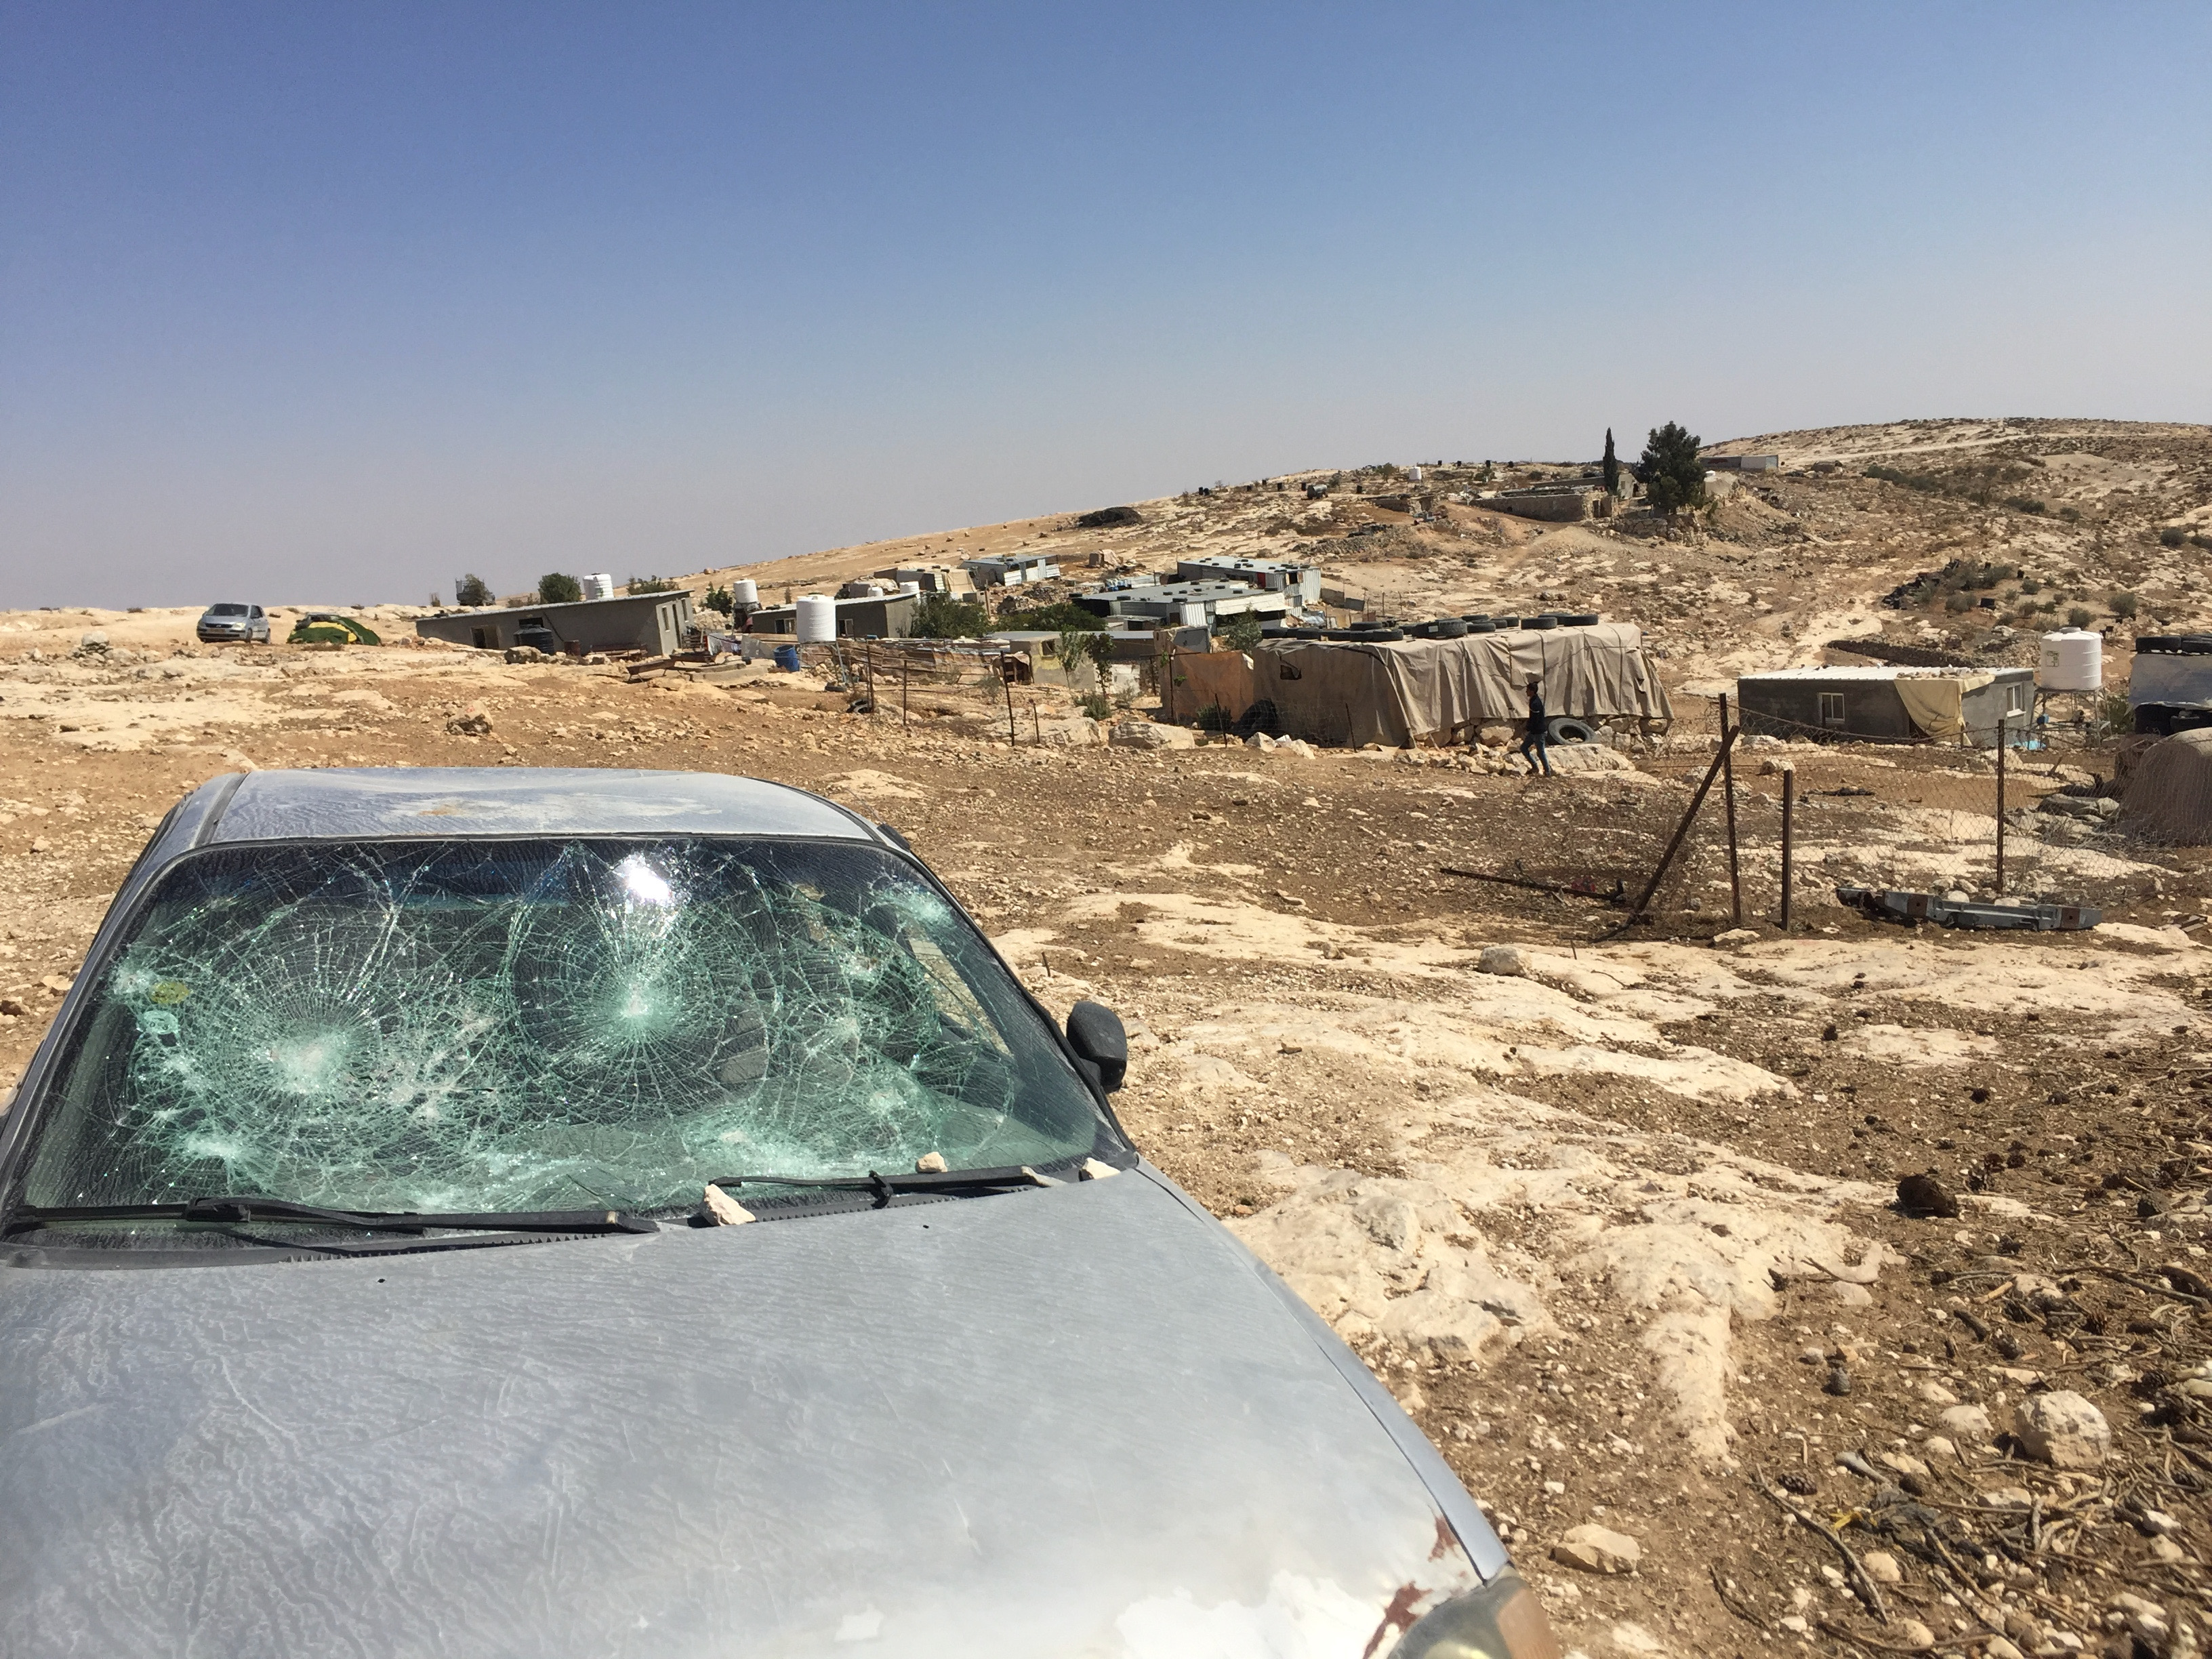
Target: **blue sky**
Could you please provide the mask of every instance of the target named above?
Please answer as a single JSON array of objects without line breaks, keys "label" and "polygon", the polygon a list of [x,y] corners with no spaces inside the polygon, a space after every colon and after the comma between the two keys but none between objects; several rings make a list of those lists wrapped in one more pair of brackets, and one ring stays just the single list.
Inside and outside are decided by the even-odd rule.
[{"label": "blue sky", "polygon": [[0,3],[0,605],[423,599],[468,568],[510,590],[550,569],[666,572],[1166,493],[1217,479],[1389,459],[1580,455],[1674,418],[1707,436],[1946,413],[2212,419],[2212,10],[2200,5],[1600,6],[383,4]]}]

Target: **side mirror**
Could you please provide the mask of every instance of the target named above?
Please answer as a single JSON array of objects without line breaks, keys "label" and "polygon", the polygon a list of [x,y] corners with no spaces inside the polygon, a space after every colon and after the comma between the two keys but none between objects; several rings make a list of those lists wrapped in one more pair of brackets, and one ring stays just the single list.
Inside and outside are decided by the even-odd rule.
[{"label": "side mirror", "polygon": [[1086,1000],[1076,1003],[1067,1017],[1066,1035],[1079,1056],[1097,1069],[1102,1088],[1109,1093],[1122,1087],[1128,1063],[1128,1043],[1123,1023],[1112,1010],[1097,1002]]}]

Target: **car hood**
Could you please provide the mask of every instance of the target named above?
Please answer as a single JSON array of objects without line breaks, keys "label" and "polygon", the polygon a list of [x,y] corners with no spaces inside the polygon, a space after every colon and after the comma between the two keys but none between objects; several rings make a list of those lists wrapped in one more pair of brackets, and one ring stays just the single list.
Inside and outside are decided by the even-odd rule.
[{"label": "car hood", "polygon": [[741,1226],[363,1260],[116,1271],[0,1267],[0,1649],[24,1659],[70,1652],[701,1656],[878,1650],[908,1654],[1360,1656],[1413,1608],[1480,1578],[1444,1515],[1494,1573],[1503,1553],[1370,1380],[1239,1244],[1151,1170],[1050,1189]]}]

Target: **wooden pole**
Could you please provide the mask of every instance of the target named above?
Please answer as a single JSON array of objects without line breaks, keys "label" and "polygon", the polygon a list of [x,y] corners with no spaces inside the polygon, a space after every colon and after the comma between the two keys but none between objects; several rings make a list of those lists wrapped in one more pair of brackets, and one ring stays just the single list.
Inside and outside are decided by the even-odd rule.
[{"label": "wooden pole", "polygon": [[911,648],[902,647],[900,653],[901,667],[902,722],[902,731],[909,729],[910,724],[908,708],[908,686],[912,654]]},{"label": "wooden pole", "polygon": [[2001,711],[1997,728],[1996,828],[1995,895],[2002,898],[2005,891],[2006,771],[2006,716]]},{"label": "wooden pole", "polygon": [[1736,734],[1732,731],[1723,733],[1721,752],[1715,757],[1652,875],[1616,933],[1621,932],[1640,920],[1682,845],[1715,780],[1720,775]]},{"label": "wooden pole", "polygon": [[1794,764],[1784,764],[1782,772],[1781,897],[1779,909],[1779,925],[1785,933],[1790,925],[1793,882],[1793,825],[1795,795]]},{"label": "wooden pole", "polygon": [[[1731,749],[1725,742],[1722,749],[1723,771],[1731,901],[1732,927],[1742,926],[1742,906],[1736,814],[1734,790]],[[1728,694],[1721,693],[1718,699],[1723,737],[1729,730]]]},{"label": "wooden pole", "polygon": [[1041,720],[1035,698],[1032,694],[1028,699],[1032,716],[1034,742],[1036,746],[1042,746]]},{"label": "wooden pole", "polygon": [[1006,696],[1010,747],[1018,747],[1018,739],[1012,691],[1012,672],[1010,654],[1002,651],[999,659],[999,671]]},{"label": "wooden pole", "polygon": [[872,643],[864,643],[864,661],[869,702],[869,712],[872,720],[878,712],[876,699],[876,678],[873,663]]}]

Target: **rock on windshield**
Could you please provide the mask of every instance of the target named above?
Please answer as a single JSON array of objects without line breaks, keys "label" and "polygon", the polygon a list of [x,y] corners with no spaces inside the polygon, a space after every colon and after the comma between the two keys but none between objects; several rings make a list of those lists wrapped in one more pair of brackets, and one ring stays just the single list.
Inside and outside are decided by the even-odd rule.
[{"label": "rock on windshield", "polygon": [[672,839],[293,845],[216,849],[193,855],[162,877],[76,1024],[44,1105],[26,1199],[46,1206],[171,1202],[196,1195],[258,1194],[344,1208],[433,1211],[690,1206],[708,1177],[736,1174],[843,1175],[904,1169],[931,1151],[956,1168],[1044,1163],[1090,1151],[1102,1120],[1034,1012],[970,926],[908,866],[875,849],[849,844]]}]

